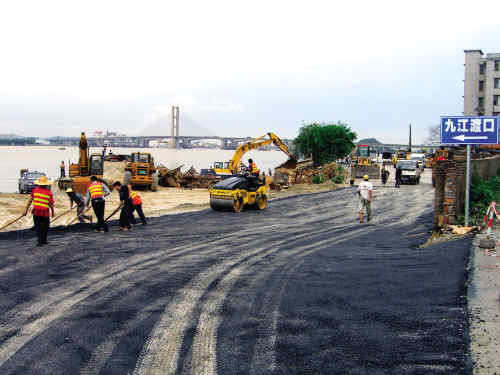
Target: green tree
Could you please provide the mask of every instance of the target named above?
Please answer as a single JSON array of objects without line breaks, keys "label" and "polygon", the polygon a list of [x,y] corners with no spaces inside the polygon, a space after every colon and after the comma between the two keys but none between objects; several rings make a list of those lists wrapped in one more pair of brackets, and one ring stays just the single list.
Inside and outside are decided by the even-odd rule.
[{"label": "green tree", "polygon": [[315,166],[325,164],[346,156],[350,153],[354,146],[354,142],[357,136],[348,125],[340,122],[331,124],[315,123],[305,125],[301,128],[299,134],[294,141],[295,156],[307,158],[312,154],[313,162]]}]

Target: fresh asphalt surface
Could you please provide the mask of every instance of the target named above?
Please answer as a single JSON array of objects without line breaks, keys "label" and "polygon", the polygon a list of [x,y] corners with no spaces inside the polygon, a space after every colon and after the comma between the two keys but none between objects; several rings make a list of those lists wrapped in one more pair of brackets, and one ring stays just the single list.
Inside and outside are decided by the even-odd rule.
[{"label": "fresh asphalt surface", "polygon": [[51,231],[48,246],[36,248],[33,234],[30,230],[0,234],[0,374],[381,374],[469,374],[467,343],[468,329],[465,294],[470,239],[421,248],[431,230],[433,189],[429,184],[399,188],[377,188],[373,205],[374,219],[368,224],[358,224],[356,196],[348,189],[272,201],[266,211],[247,211],[240,214],[206,211],[152,218],[148,227],[139,226],[126,233],[117,232],[116,223],[108,234],[90,232],[85,227]]}]

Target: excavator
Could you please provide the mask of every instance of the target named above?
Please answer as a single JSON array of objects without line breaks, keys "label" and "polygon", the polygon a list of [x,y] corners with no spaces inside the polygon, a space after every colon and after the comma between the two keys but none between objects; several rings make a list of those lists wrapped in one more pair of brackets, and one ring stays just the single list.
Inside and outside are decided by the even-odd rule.
[{"label": "excavator", "polygon": [[267,190],[265,184],[257,177],[250,175],[249,171],[243,174],[241,159],[246,152],[271,144],[275,145],[282,151],[289,156],[289,160],[279,167],[292,169],[296,168],[297,164],[296,158],[292,155],[287,146],[273,133],[270,132],[266,134],[242,145],[238,146],[232,158],[229,162],[214,162],[214,170],[218,176],[228,176],[222,180],[210,189],[210,206],[215,211],[226,211],[241,212],[245,207],[263,210],[267,207]]},{"label": "excavator", "polygon": [[89,154],[89,149],[86,138],[85,133],[82,131],[79,144],[79,159],[78,164],[71,163],[69,167],[69,178],[60,178],[58,181],[58,187],[61,189],[65,189],[69,187],[72,187],[74,191],[82,195],[86,194],[88,186],[90,183],[90,177],[95,176],[102,181],[104,165],[103,155],[100,153]]},{"label": "excavator", "polygon": [[[279,167],[294,169],[297,163],[296,159],[282,140],[278,136],[271,132],[266,134],[238,146],[231,160],[227,161],[218,161],[214,162],[214,170],[217,176],[230,176],[238,174],[242,169],[242,165],[241,160],[244,154],[249,151],[272,144],[276,146],[289,157],[289,160],[284,164]],[[270,138],[265,139],[266,136]]]}]

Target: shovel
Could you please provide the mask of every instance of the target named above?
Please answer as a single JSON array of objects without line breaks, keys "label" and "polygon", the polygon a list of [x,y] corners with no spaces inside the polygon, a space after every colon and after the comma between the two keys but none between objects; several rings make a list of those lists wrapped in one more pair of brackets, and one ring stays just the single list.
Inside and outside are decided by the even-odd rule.
[{"label": "shovel", "polygon": [[25,216],[24,214],[23,214],[18,217],[12,220],[0,228],[0,230],[2,230],[7,227],[21,219],[21,218]]}]

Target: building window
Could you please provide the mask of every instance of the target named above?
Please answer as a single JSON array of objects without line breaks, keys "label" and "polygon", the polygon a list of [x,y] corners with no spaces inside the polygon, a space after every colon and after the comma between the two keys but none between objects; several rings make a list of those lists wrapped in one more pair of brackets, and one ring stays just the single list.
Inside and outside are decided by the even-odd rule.
[{"label": "building window", "polygon": [[479,108],[483,108],[484,106],[484,99],[483,97],[479,97],[478,100],[478,106]]},{"label": "building window", "polygon": [[479,91],[483,91],[484,89],[484,81],[479,81]]},{"label": "building window", "polygon": [[479,67],[479,74],[484,74],[485,68],[485,64],[483,63],[484,64],[480,64]]},{"label": "building window", "polygon": [[495,89],[499,89],[500,87],[500,78],[494,78],[494,87]]},{"label": "building window", "polygon": [[500,95],[494,95],[493,98],[493,103],[495,106],[500,105]]},{"label": "building window", "polygon": [[494,67],[495,71],[499,71],[500,69],[500,60],[495,60],[494,65]]},{"label": "building window", "polygon": [[493,116],[500,116],[500,112],[493,112]]}]

